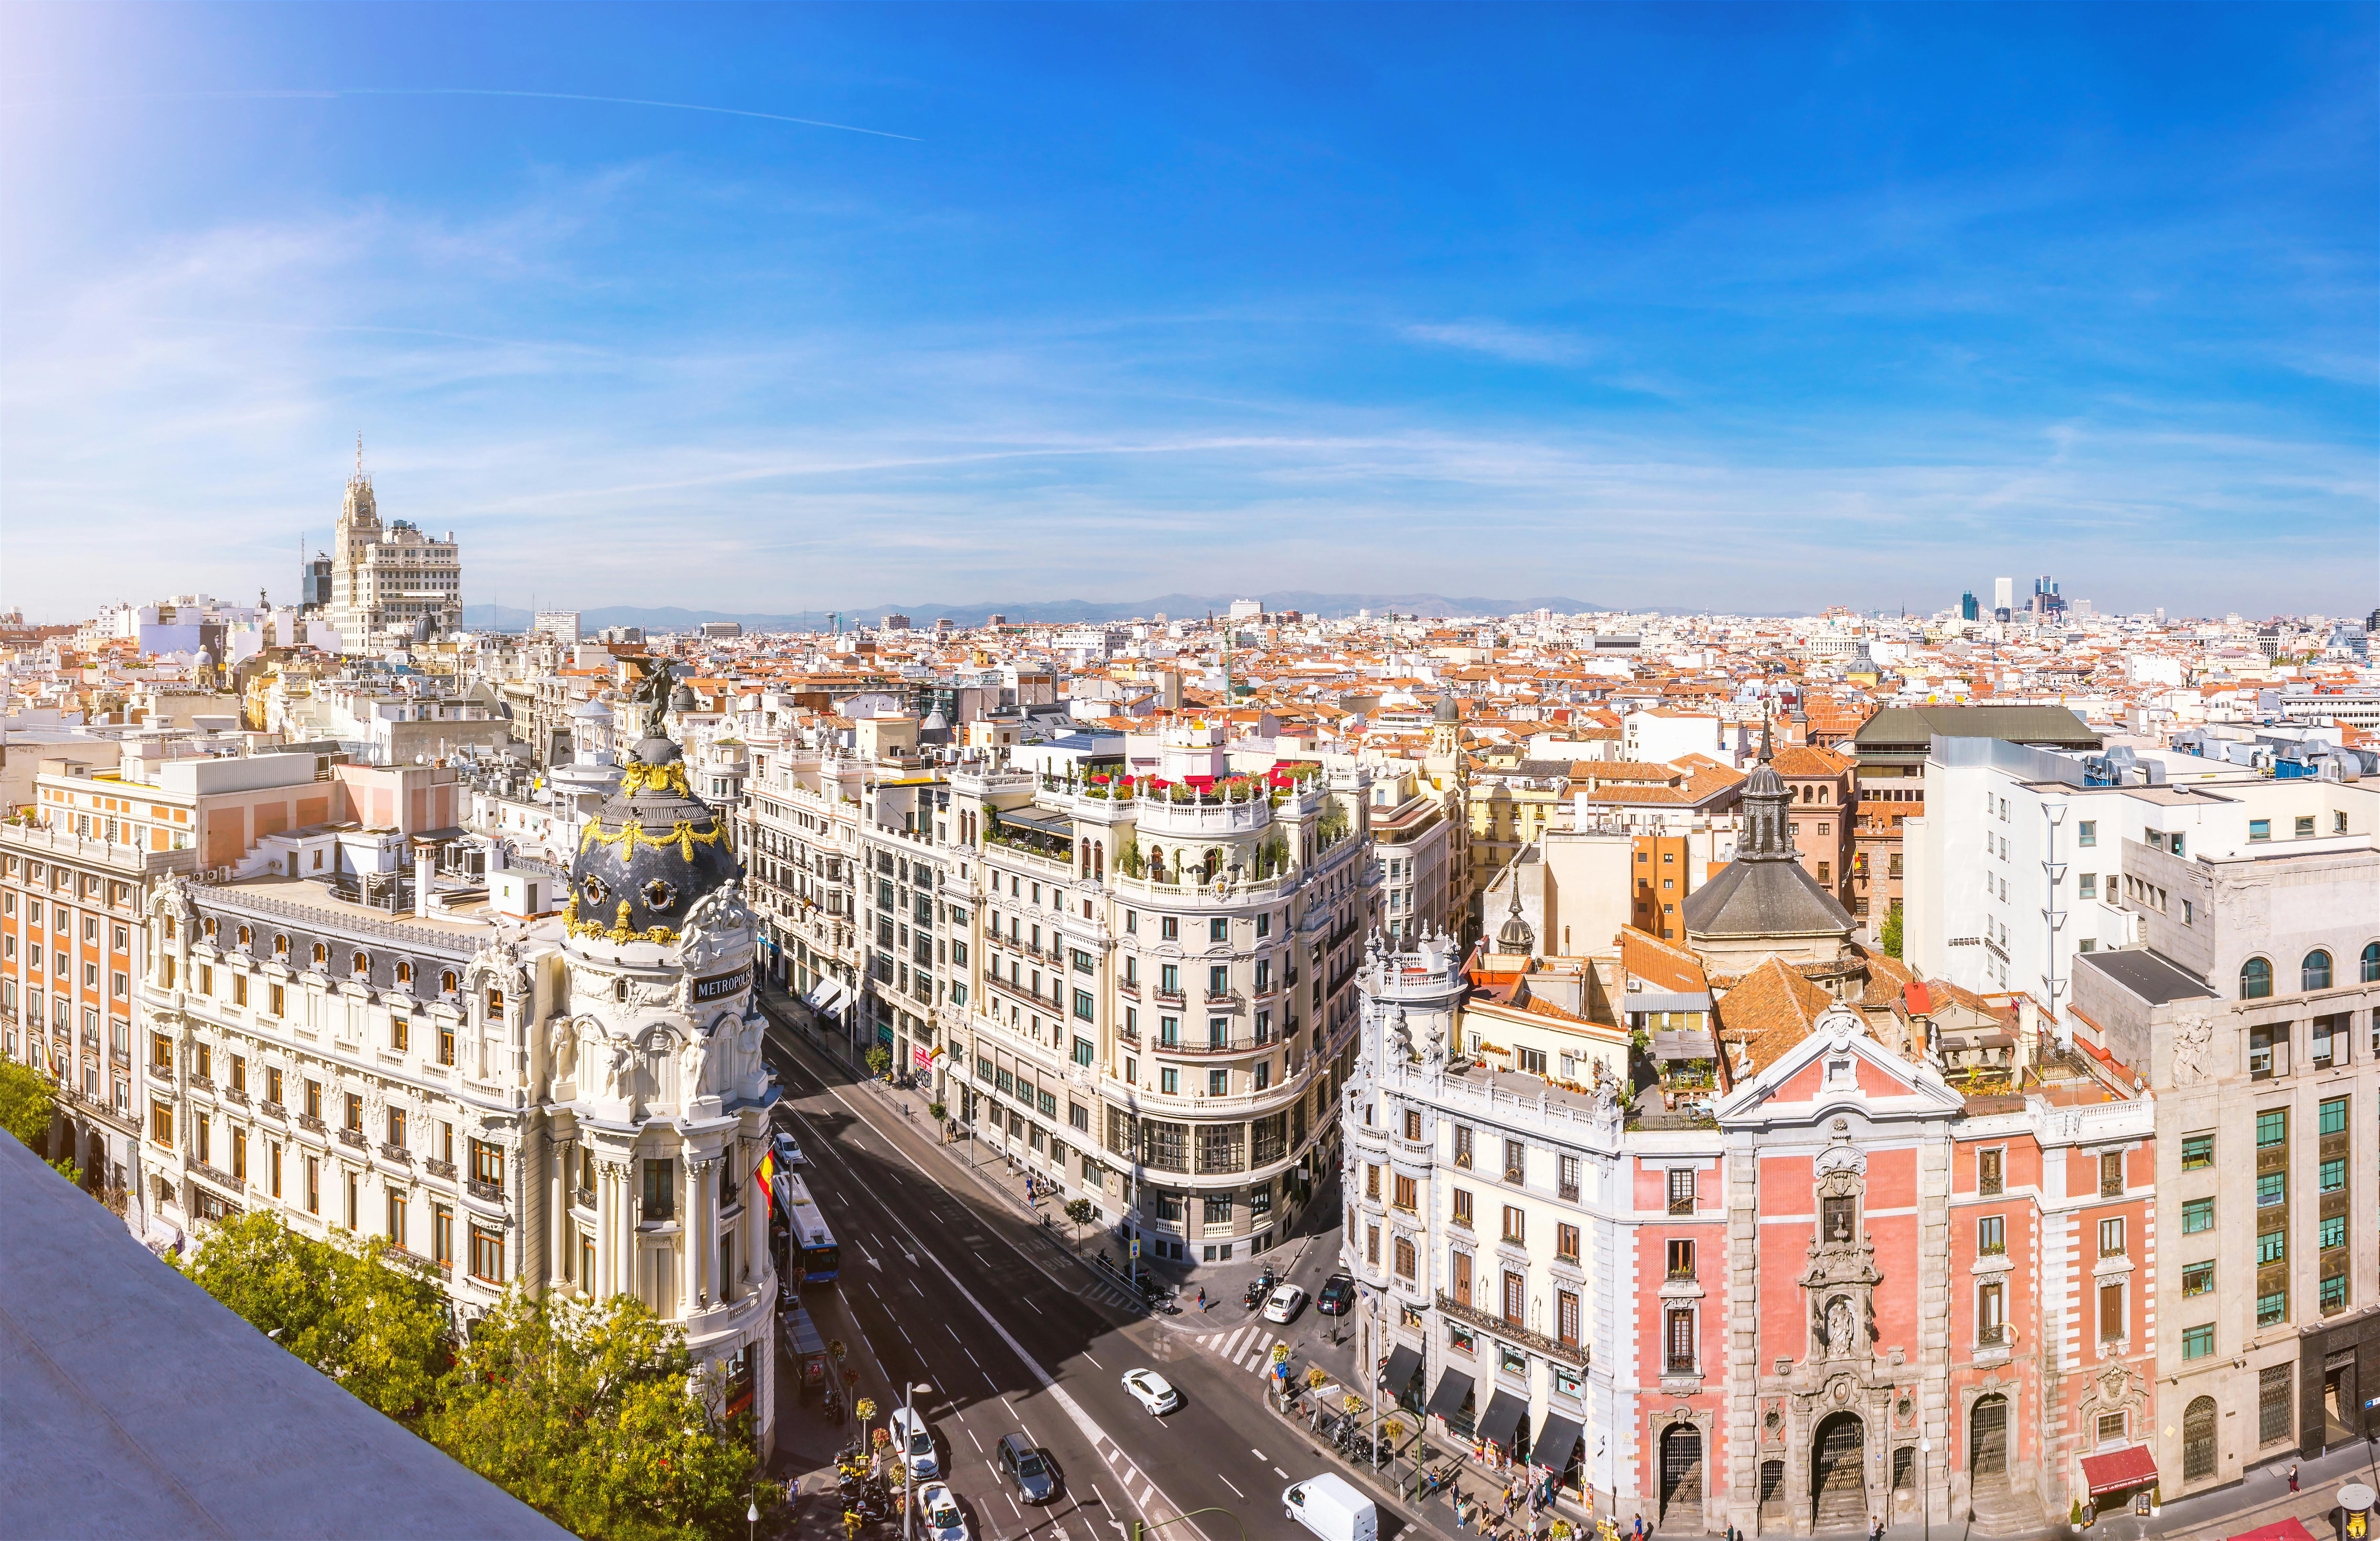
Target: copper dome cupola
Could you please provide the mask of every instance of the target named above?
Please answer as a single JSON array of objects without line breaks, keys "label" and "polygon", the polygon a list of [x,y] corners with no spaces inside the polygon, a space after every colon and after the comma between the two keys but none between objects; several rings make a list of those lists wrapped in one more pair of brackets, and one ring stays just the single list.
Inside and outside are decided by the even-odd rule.
[{"label": "copper dome cupola", "polygon": [[572,892],[562,911],[568,933],[593,940],[676,942],[685,918],[699,900],[734,880],[738,867],[723,821],[690,790],[682,749],[664,731],[665,711],[690,707],[693,694],[682,685],[673,694],[670,666],[663,662],[640,681],[634,698],[646,703],[645,734],[628,754],[618,789],[603,805],[583,832],[571,869]]}]

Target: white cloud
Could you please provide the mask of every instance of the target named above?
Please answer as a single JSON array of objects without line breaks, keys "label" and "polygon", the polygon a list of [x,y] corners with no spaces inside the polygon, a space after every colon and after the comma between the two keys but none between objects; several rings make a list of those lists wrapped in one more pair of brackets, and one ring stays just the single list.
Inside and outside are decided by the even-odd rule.
[{"label": "white cloud", "polygon": [[1471,320],[1446,323],[1413,323],[1401,328],[1403,335],[1413,340],[1455,349],[1486,354],[1515,362],[1546,365],[1574,365],[1590,358],[1595,351],[1585,339],[1560,330],[1524,328],[1491,320]]},{"label": "white cloud", "polygon": [[[427,219],[387,206],[208,230],[114,263],[30,275],[12,286],[0,495],[7,548],[0,601],[66,618],[110,599],[293,588],[298,531],[328,534],[355,431],[364,431],[385,512],[461,536],[468,601],[677,604],[777,612],[882,601],[1105,599],[1262,587],[1572,596],[1622,603],[1774,609],[1905,601],[1931,609],[1993,569],[2107,575],[2095,601],[2207,608],[2351,608],[2369,564],[2336,561],[2343,532],[2367,544],[2375,491],[2369,446],[2146,399],[2015,423],[1907,405],[1837,413],[1787,404],[1752,422],[1704,413],[1624,419],[1513,406],[1451,411],[1385,395],[1251,384],[1210,316],[870,325],[847,316],[759,329],[704,321],[674,291],[727,281],[705,271],[649,274],[621,233],[656,219],[654,181],[631,169],[559,185],[479,222]],[[1596,367],[1599,348],[1582,335],[1474,320],[1396,329],[1403,340],[1535,364]],[[1346,332],[1278,329],[1267,346],[1324,360]]]}]

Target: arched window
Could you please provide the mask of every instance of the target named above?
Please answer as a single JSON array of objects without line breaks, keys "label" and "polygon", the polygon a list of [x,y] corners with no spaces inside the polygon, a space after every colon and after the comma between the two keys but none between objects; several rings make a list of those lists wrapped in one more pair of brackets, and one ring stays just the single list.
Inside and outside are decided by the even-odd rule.
[{"label": "arched window", "polygon": [[250,927],[243,925],[237,929],[237,945],[241,949],[247,949],[251,946],[252,933]]},{"label": "arched window", "polygon": [[2307,991],[2329,989],[2332,983],[2333,963],[2332,956],[2326,950],[2317,949],[2307,953],[2301,963],[2301,989]]},{"label": "arched window", "polygon": [[458,977],[453,970],[442,971],[440,978],[440,988],[443,992],[451,994],[458,989]]},{"label": "arched window", "polygon": [[368,953],[357,952],[351,958],[351,973],[358,977],[367,976],[370,971],[370,962]]},{"label": "arched window", "polygon": [[218,922],[212,917],[207,917],[203,923],[203,934],[210,940],[215,940],[218,933]]},{"label": "arched window", "polygon": [[2366,945],[2361,954],[2361,982],[2366,983],[2380,982],[2380,940]]},{"label": "arched window", "polygon": [[289,951],[289,938],[285,934],[276,934],[273,940],[273,953],[276,958],[285,958]]},{"label": "arched window", "polygon": [[2190,1403],[2183,1419],[2183,1474],[2185,1482],[2214,1475],[2216,1468],[2216,1404],[2212,1397],[2200,1397]]},{"label": "arched window", "polygon": [[324,944],[318,942],[311,947],[310,955],[311,965],[318,969],[326,967],[328,955],[327,948]]},{"label": "arched window", "polygon": [[413,975],[412,965],[407,962],[399,962],[395,966],[395,976],[396,983],[401,986],[411,985]]},{"label": "arched window", "polygon": [[2244,1000],[2264,999],[2272,994],[2272,970],[2269,962],[2261,958],[2251,958],[2244,963],[2240,971],[2240,998]]}]

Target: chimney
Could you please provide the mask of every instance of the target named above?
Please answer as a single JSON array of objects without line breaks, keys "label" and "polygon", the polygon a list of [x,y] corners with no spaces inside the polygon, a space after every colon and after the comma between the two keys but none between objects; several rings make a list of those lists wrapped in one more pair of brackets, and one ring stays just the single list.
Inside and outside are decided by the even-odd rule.
[{"label": "chimney", "polygon": [[414,913],[417,917],[428,918],[431,914],[431,876],[434,859],[435,845],[431,842],[417,840],[414,843]]}]

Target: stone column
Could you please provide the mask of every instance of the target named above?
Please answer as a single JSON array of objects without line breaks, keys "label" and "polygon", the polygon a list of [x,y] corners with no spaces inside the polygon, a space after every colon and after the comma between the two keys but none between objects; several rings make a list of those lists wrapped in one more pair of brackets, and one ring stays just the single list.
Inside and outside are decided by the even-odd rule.
[{"label": "stone column", "polygon": [[700,1204],[699,1163],[688,1156],[680,1162],[685,1186],[681,1194],[678,1254],[680,1260],[676,1293],[676,1316],[681,1322],[691,1317],[695,1309],[696,1279],[699,1266],[699,1253],[696,1244]]},{"label": "stone column", "polygon": [[714,1304],[722,1298],[722,1291],[716,1280],[715,1238],[717,1226],[714,1214],[716,1158],[687,1161],[691,1195],[686,1219],[686,1250],[688,1256],[686,1290],[690,1311],[696,1307],[692,1304],[706,1293]]}]

